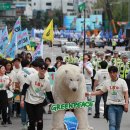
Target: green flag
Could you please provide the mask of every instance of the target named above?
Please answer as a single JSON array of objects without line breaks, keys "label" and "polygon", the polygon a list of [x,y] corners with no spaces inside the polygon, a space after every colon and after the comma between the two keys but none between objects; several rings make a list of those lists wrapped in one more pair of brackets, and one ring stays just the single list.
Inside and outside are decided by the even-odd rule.
[{"label": "green flag", "polygon": [[80,13],[86,8],[86,7],[85,3],[81,3],[83,4],[78,5],[78,9]]}]

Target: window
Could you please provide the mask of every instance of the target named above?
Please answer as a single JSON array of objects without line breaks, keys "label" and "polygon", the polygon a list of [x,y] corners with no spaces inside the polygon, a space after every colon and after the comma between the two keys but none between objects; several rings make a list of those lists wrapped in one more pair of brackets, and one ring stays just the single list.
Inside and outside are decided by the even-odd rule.
[{"label": "window", "polygon": [[67,9],[67,12],[73,12],[75,10],[71,9]]},{"label": "window", "polygon": [[68,6],[73,6],[73,3],[67,3]]},{"label": "window", "polygon": [[51,3],[46,3],[47,6],[51,6]]}]

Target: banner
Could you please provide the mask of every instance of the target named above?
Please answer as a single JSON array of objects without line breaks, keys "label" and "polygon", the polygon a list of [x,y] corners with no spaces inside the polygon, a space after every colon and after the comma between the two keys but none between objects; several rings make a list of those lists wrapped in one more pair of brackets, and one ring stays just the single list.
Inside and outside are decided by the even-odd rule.
[{"label": "banner", "polygon": [[2,33],[0,47],[0,51],[2,54],[5,53],[5,50],[9,41],[8,40],[8,33],[7,26],[6,26],[3,31]]},{"label": "banner", "polygon": [[113,37],[113,33],[111,29],[109,32],[109,38],[112,39]]},{"label": "banner", "polygon": [[39,44],[36,49],[33,55],[33,60],[35,60],[37,56],[38,57],[42,57],[43,59],[43,39],[40,44],[39,42]]},{"label": "banner", "polygon": [[0,30],[0,40],[2,36],[2,30]]},{"label": "banner", "polygon": [[31,37],[35,38],[36,34],[35,35],[35,30],[36,29],[32,28],[31,33]]},{"label": "banner", "polygon": [[86,107],[91,107],[95,104],[94,103],[93,101],[86,101],[82,102],[75,102],[71,103],[57,104],[52,104],[51,107],[51,111],[56,112],[60,110],[63,110],[74,109]]},{"label": "banner", "polygon": [[105,37],[105,33],[103,29],[100,33],[100,37],[103,39]]},{"label": "banner", "polygon": [[8,36],[9,42],[12,40],[13,32],[14,31],[11,31]]},{"label": "banner", "polygon": [[122,28],[121,30],[120,28],[118,35],[118,39],[121,39],[123,34]]},{"label": "banner", "polygon": [[91,27],[92,30],[97,29],[101,29],[102,27],[102,15],[90,15]]},{"label": "banner", "polygon": [[75,30],[76,28],[76,21],[77,17],[75,16],[64,16],[64,27],[67,29],[71,30]]},{"label": "banner", "polygon": [[26,29],[24,30],[19,33],[18,32],[17,38],[18,44],[17,42],[18,49],[21,48],[22,48],[27,45],[30,44],[29,35],[28,34],[28,30]]},{"label": "banner", "polygon": [[11,41],[7,49],[6,50],[6,57],[9,57],[13,59],[15,58],[15,54],[17,50],[17,36],[16,32],[13,36]]},{"label": "banner", "polygon": [[17,33],[21,31],[21,18],[20,15],[16,22],[13,29],[13,33],[17,32],[15,33]]},{"label": "banner", "polygon": [[[84,18],[77,18],[76,23],[76,31],[79,32],[83,32],[84,30]],[[91,29],[91,22],[89,18],[85,18],[85,29],[86,31],[90,31]]]},{"label": "banner", "polygon": [[52,19],[48,26],[45,30],[43,34],[43,38],[44,40],[48,40],[53,42],[54,38],[54,34],[53,25],[53,21]]},{"label": "banner", "polygon": [[64,119],[64,123],[66,127],[67,130],[77,130],[78,126],[78,121],[76,117],[73,112],[69,111],[68,110],[65,114]]}]

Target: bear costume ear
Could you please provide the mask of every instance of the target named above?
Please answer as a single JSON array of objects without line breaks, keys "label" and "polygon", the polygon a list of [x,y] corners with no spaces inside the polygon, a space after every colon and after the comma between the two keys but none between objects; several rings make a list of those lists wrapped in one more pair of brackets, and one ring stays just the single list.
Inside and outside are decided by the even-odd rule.
[{"label": "bear costume ear", "polygon": [[68,72],[68,70],[65,70],[66,75]]}]

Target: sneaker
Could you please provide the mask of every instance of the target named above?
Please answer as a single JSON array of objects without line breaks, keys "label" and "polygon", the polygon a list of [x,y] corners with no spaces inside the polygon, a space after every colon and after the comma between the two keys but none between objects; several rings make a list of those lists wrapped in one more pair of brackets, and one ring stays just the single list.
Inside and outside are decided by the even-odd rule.
[{"label": "sneaker", "polygon": [[8,124],[12,124],[12,121],[10,120],[8,120]]},{"label": "sneaker", "polygon": [[1,123],[2,126],[6,127],[6,124],[3,120]]},{"label": "sneaker", "polygon": [[100,116],[98,115],[94,115],[93,118],[100,118]]},{"label": "sneaker", "polygon": [[89,111],[88,115],[92,115],[91,111],[90,113]]},{"label": "sneaker", "polygon": [[49,109],[48,114],[52,114],[51,109],[50,111]]},{"label": "sneaker", "polygon": [[24,126],[23,124],[22,130],[27,130],[28,128],[26,124]]},{"label": "sneaker", "polygon": [[90,109],[88,112],[88,115],[92,115],[92,111]]}]

